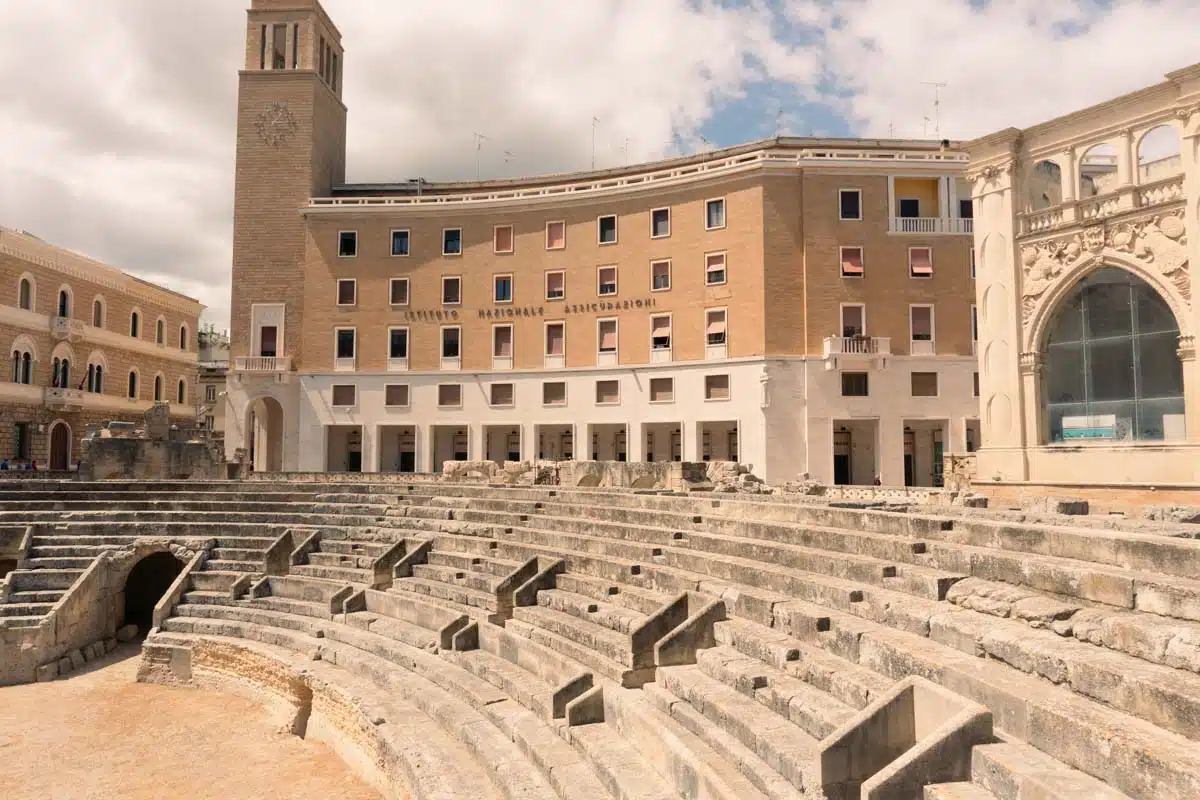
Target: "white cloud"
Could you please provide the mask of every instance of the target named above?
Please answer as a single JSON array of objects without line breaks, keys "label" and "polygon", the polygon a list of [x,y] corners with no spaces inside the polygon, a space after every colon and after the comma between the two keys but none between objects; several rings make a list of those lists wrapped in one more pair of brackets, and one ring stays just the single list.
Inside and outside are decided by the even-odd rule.
[{"label": "white cloud", "polygon": [[[676,132],[687,148],[699,145],[698,130],[726,100],[738,98],[764,78],[782,81],[802,100],[822,99],[863,135],[921,135],[921,116],[932,115],[932,89],[920,81],[943,80],[942,134],[965,139],[1011,125],[1028,125],[1151,83],[1195,59],[1192,32],[1200,28],[1200,5],[1192,0],[1115,0],[1107,12],[1090,0],[752,0],[735,9],[727,0],[326,0],[346,44],[345,99],[350,109],[348,179],[471,178],[475,173],[474,132],[488,136],[479,158],[483,177],[585,168],[591,162],[592,116],[601,118],[596,131],[596,165],[611,166],[670,153]],[[0,73],[10,77],[0,98],[0,221],[194,295],[211,307],[211,318],[223,324],[228,309],[236,76],[243,57],[246,0],[170,0],[171,15],[162,15],[163,0],[5,0],[0,32]],[[826,30],[800,45],[782,38],[814,24]],[[746,119],[745,139],[772,127],[774,120]],[[824,126],[799,120],[786,108],[783,122],[790,131]]]}]

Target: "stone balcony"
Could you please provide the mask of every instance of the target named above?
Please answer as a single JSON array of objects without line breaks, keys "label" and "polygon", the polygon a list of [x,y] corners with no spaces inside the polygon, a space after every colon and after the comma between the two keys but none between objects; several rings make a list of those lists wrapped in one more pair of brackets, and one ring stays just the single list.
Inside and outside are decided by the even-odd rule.
[{"label": "stone balcony", "polygon": [[84,391],[77,389],[53,387],[46,387],[44,391],[44,404],[50,409],[68,411],[79,410],[83,407]]},{"label": "stone balcony", "polygon": [[830,336],[823,339],[823,356],[826,370],[832,371],[847,365],[885,369],[891,354],[890,337],[845,336]]},{"label": "stone balcony", "polygon": [[247,356],[234,359],[234,371],[239,372],[290,372],[292,368],[292,357]]},{"label": "stone balcony", "polygon": [[1040,235],[1072,227],[1076,225],[1091,223],[1137,210],[1181,203],[1184,199],[1183,175],[1177,174],[1147,183],[1123,186],[1082,200],[1069,200],[1057,205],[1020,214],[1019,236]]},{"label": "stone balcony", "polygon": [[974,233],[973,219],[967,218],[941,217],[891,217],[889,221],[889,233],[894,234],[970,235]]},{"label": "stone balcony", "polygon": [[51,317],[50,330],[54,339],[60,341],[65,340],[73,343],[83,339],[85,327],[83,321],[66,317]]}]

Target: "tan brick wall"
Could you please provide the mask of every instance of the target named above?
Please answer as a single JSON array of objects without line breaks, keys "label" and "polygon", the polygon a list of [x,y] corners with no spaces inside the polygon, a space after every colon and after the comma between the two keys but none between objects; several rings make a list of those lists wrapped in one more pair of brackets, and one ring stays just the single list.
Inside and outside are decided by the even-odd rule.
[{"label": "tan brick wall", "polygon": [[[441,324],[462,325],[463,369],[491,369],[493,323],[513,324],[516,368],[539,368],[543,365],[545,321],[566,320],[567,366],[594,366],[597,356],[597,319],[619,318],[619,362],[628,365],[649,362],[651,315],[671,312],[674,356],[677,360],[704,358],[704,308],[728,308],[730,357],[763,354],[762,193],[757,176],[735,180],[650,194],[632,199],[606,200],[534,211],[501,210],[484,213],[404,214],[313,216],[309,224],[305,304],[304,369],[325,370],[332,368],[335,326],[357,328],[359,370],[384,370],[389,324],[410,327],[410,368],[423,370],[439,368]],[[389,306],[389,280],[406,276],[410,282],[409,312],[458,312],[457,319],[405,320],[405,309]],[[704,256],[726,251],[727,285],[705,286]],[[726,229],[705,231],[705,200],[719,197],[726,199]],[[672,260],[671,290],[651,292],[651,260]],[[462,276],[463,303],[456,307],[441,305],[441,277]],[[561,269],[566,273],[566,298],[562,302],[545,300],[545,273]],[[549,251],[545,247],[545,223],[557,220],[567,222],[566,249]],[[668,238],[650,239],[651,209],[671,208],[671,232]],[[618,242],[614,245],[598,245],[597,217],[611,214],[618,216]],[[493,303],[493,278],[500,273],[514,275],[514,303]],[[598,296],[597,269],[609,265],[618,265],[617,296]],[[350,309],[336,306],[336,279],[355,278],[358,304]],[[441,256],[443,228],[462,228],[463,256]],[[494,254],[494,225],[514,225],[514,253]],[[357,258],[338,258],[338,235],[341,230],[357,230],[359,239]],[[390,256],[391,229],[410,230],[410,256]],[[509,309],[541,309],[541,315],[481,319],[480,310],[505,311]],[[591,310],[592,303],[621,304],[616,311]],[[637,301],[653,300],[653,307],[637,308]],[[570,312],[571,307],[587,304],[587,312]]]},{"label": "tan brick wall", "polygon": [[[891,337],[892,353],[907,354],[910,346],[909,304],[933,304],[935,308],[935,339],[938,355],[971,355],[970,308],[976,295],[970,273],[971,236],[889,234],[887,172],[878,175],[840,175],[805,172],[803,187],[803,204],[805,263],[808,279],[808,354],[821,353],[823,337],[841,334],[840,311],[841,303],[865,303],[868,335]],[[933,277],[928,279],[909,278],[908,247],[932,246]],[[840,246],[863,246],[865,277],[861,279],[841,278]],[[838,191],[842,188],[862,189],[862,221],[840,221]],[[769,321],[772,330],[789,328],[776,322],[779,309],[774,309]]]}]

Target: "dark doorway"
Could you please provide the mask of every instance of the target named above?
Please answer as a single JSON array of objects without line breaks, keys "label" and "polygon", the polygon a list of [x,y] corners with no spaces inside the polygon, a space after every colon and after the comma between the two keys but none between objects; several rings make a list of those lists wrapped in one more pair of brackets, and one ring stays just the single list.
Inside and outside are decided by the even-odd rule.
[{"label": "dark doorway", "polygon": [[358,473],[362,471],[362,455],[361,451],[352,451],[347,453],[347,471],[353,473]]},{"label": "dark doorway", "polygon": [[68,470],[70,465],[71,431],[67,423],[59,422],[52,427],[51,433],[49,466],[51,470]]},{"label": "dark doorway", "polygon": [[403,473],[415,473],[415,452],[411,451],[402,451],[399,455],[399,471]]},{"label": "dark doorway", "polygon": [[151,629],[154,607],[170,587],[183,569],[184,564],[169,552],[161,552],[149,555],[137,563],[131,571],[125,585],[125,624],[136,624],[143,635]]}]

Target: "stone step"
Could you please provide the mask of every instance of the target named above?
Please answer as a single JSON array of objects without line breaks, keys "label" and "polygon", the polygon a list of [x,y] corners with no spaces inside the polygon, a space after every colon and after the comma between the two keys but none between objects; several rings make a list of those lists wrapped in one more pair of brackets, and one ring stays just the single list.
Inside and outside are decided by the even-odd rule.
[{"label": "stone step", "polygon": [[665,593],[623,584],[573,572],[567,572],[556,576],[556,588],[579,595],[607,602],[644,615],[654,614],[670,597]]},{"label": "stone step", "polygon": [[321,552],[354,556],[364,556],[372,558],[377,557],[391,547],[390,543],[373,542],[354,540],[344,540],[330,539],[319,542],[319,548]]},{"label": "stone step", "polygon": [[1001,742],[974,747],[972,751],[972,780],[1000,800],[1022,800],[1033,797],[1044,797],[1059,800],[1129,800],[1128,796],[1091,776],[1073,768],[1022,742]]},{"label": "stone step", "polygon": [[742,774],[756,789],[774,800],[809,800],[802,793],[758,756],[730,734],[713,724],[689,704],[669,692],[658,683],[643,685],[642,690],[647,700],[662,713],[669,716],[682,727],[729,762],[736,765]]},{"label": "stone step", "polygon": [[487,573],[464,570],[430,564],[419,564],[413,566],[413,577],[465,587],[482,593],[493,594],[496,588],[501,582],[501,578]]},{"label": "stone step", "polygon": [[968,782],[958,782],[954,783],[929,784],[924,787],[924,800],[998,800],[995,795],[979,785]]},{"label": "stone step", "polygon": [[0,617],[0,628],[16,629],[29,628],[37,628],[46,618],[43,614],[36,616],[22,616]]},{"label": "stone step", "polygon": [[258,598],[249,598],[238,601],[240,605],[256,609],[282,613],[325,621],[330,620],[332,616],[327,603],[317,603],[280,597],[267,596]]},{"label": "stone step", "polygon": [[371,556],[365,554],[361,555],[355,555],[333,552],[314,551],[307,554],[307,563],[314,566],[333,567],[344,567],[354,569],[370,569],[374,560]]},{"label": "stone step", "polygon": [[389,507],[385,504],[370,504],[342,502],[284,501],[240,496],[236,499],[203,498],[156,500],[117,498],[102,500],[93,499],[17,500],[1,501],[5,513],[16,514],[53,511],[70,515],[103,513],[112,510],[127,512],[183,512],[204,513],[212,511],[287,514],[301,513],[366,515],[381,514]]},{"label": "stone step", "polygon": [[262,573],[264,568],[263,560],[253,561],[211,559],[205,563],[205,571],[248,573]]},{"label": "stone step", "polygon": [[630,636],[578,617],[540,605],[514,609],[514,617],[527,624],[572,641],[582,648],[596,653],[605,659],[621,665],[626,669],[652,668],[652,653],[643,655],[635,660]]},{"label": "stone step", "polygon": [[329,623],[306,616],[261,608],[249,607],[241,604],[233,605],[202,603],[182,603],[176,606],[175,615],[163,621],[162,630],[177,631],[178,627],[173,624],[182,619],[192,620],[197,618],[208,621],[229,623],[234,622],[248,623],[266,628],[274,628],[289,631],[295,631],[312,636],[314,646],[320,641],[313,635],[319,630],[323,630]]},{"label": "stone step", "polygon": [[820,753],[819,740],[795,724],[776,714],[766,713],[761,704],[707,675],[698,665],[658,668],[657,682],[665,689],[689,704],[699,713],[736,739],[799,789],[805,789],[804,775],[811,773]]},{"label": "stone step", "polygon": [[[606,709],[612,707],[616,728],[643,756],[656,772],[668,780],[680,795],[739,800],[750,798],[761,800],[768,797],[743,771],[728,753],[717,750],[701,737],[693,733],[675,717],[657,707],[645,691],[606,688]],[[784,797],[796,797],[796,792],[788,792]]]},{"label": "stone step", "polygon": [[55,604],[50,602],[42,603],[20,603],[11,601],[7,603],[0,603],[0,617],[39,617],[49,613]]},{"label": "stone step", "polygon": [[623,663],[608,657],[598,650],[576,641],[540,624],[543,620],[529,621],[527,617],[536,616],[529,613],[543,611],[538,608],[516,608],[512,619],[506,620],[505,629],[530,640],[605,677],[622,686],[637,687],[654,678],[654,667],[631,668]]},{"label": "stone step", "polygon": [[464,652],[447,652],[443,654],[448,660],[499,689],[502,693],[547,722],[551,722],[553,710],[552,699],[553,689],[533,674],[505,659],[484,650],[480,649]]},{"label": "stone step", "polygon": [[32,570],[73,570],[81,572],[89,567],[100,553],[93,556],[38,557],[26,559],[23,569]]},{"label": "stone step", "polygon": [[374,524],[379,518],[373,514],[316,513],[310,510],[300,510],[284,513],[253,511],[236,512],[223,510],[223,502],[213,509],[200,511],[125,511],[118,503],[112,508],[93,511],[62,512],[54,511],[0,512],[0,524],[101,524],[130,523],[153,524],[157,526],[196,522],[251,525],[268,524],[294,526],[298,525],[365,526]]},{"label": "stone step", "polygon": [[393,583],[390,591],[402,593],[411,593],[447,604],[454,609],[477,616],[481,613],[495,612],[499,609],[494,594],[480,591],[464,585],[458,585],[414,576],[409,578],[396,579]]},{"label": "stone step", "polygon": [[494,558],[478,555],[438,550],[435,545],[434,549],[428,554],[428,565],[453,569],[459,571],[477,572],[499,578],[506,577],[521,566],[520,562]]},{"label": "stone step", "polygon": [[[154,537],[149,534],[136,534],[118,535],[86,532],[82,530],[78,533],[37,535],[34,540],[34,547],[49,546],[83,546],[101,549],[112,549],[130,545],[142,538],[163,538],[160,536]],[[237,548],[265,549],[273,543],[273,537],[251,536],[221,535],[214,531],[208,531],[204,538],[215,538],[218,546]]]},{"label": "stone step", "polygon": [[47,603],[52,605],[60,599],[66,590],[56,589],[54,590],[42,590],[13,592],[9,597],[9,602],[14,603],[31,603],[35,604],[42,603]]},{"label": "stone step", "polygon": [[539,592],[537,596],[538,605],[559,612],[571,615],[585,621],[599,625],[622,634],[629,635],[647,619],[647,615],[617,605],[559,589],[547,589]]},{"label": "stone step", "polygon": [[[411,783],[416,797],[446,800],[453,798],[478,798],[482,800],[499,800],[508,798],[495,784],[465,742],[442,721],[427,713],[404,695],[408,682],[398,681],[399,687],[380,687],[367,676],[360,676],[347,669],[322,662],[313,662],[309,667],[319,679],[338,687],[365,707],[378,710],[377,715],[389,723],[378,730],[403,763],[397,766]],[[193,630],[195,620],[188,620],[184,630],[160,632],[153,637],[154,641],[184,644],[204,638],[278,652],[277,660],[295,663],[308,654],[288,648],[290,641],[275,643],[240,636],[231,626],[205,625]]]},{"label": "stone step", "polygon": [[336,567],[312,565],[296,565],[290,567],[289,572],[299,576],[318,578],[362,585],[371,585],[373,578],[373,574],[371,570],[346,567]]},{"label": "stone step", "polygon": [[107,545],[74,544],[66,545],[43,545],[39,537],[35,537],[29,553],[31,557],[40,558],[84,557],[90,560],[98,557],[101,553],[118,549],[115,545]]},{"label": "stone step", "polygon": [[344,616],[345,624],[431,653],[437,652],[439,648],[437,633],[408,622],[369,611],[352,613]]},{"label": "stone step", "polygon": [[698,651],[696,664],[707,676],[762,704],[783,718],[798,726],[815,739],[822,740],[855,714],[855,709],[827,693],[804,681],[742,654],[731,648],[721,646]]},{"label": "stone step", "polygon": [[[575,750],[583,754],[608,793],[621,800],[676,800],[687,795],[677,792],[664,776],[657,772],[640,750],[610,723],[577,726],[559,729]],[[587,795],[580,795],[578,800],[583,800]]]},{"label": "stone step", "polygon": [[26,570],[22,569],[10,572],[8,578],[14,590],[20,592],[35,590],[62,590],[69,589],[82,574],[82,570],[68,569],[48,569]]},{"label": "stone step", "polygon": [[328,610],[330,600],[334,595],[343,590],[350,584],[345,581],[329,580],[296,574],[290,574],[286,576],[271,576],[267,578],[271,596],[280,598],[320,604]]},{"label": "stone step", "polygon": [[231,548],[233,547],[218,547],[212,550],[209,557],[213,561],[229,561],[254,562],[261,566],[265,555],[265,550],[261,549]]},{"label": "stone step", "polygon": [[233,571],[221,571],[213,569],[210,562],[206,562],[205,567],[191,574],[192,586],[197,590],[211,592],[228,592],[234,582],[244,573]]}]

